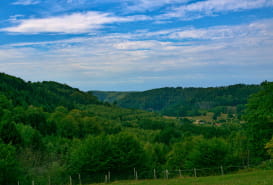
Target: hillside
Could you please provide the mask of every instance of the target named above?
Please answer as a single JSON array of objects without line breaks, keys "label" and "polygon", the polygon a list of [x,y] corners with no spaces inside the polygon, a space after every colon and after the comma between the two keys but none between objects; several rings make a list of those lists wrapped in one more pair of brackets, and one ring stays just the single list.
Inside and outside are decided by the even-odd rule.
[{"label": "hillside", "polygon": [[[82,184],[87,184],[104,181],[105,174],[110,173],[114,180],[131,179],[135,168],[138,172],[138,179],[153,178],[153,171],[161,172],[166,169],[173,173],[179,169],[186,171],[194,169],[213,169],[198,175],[212,175],[219,171],[220,166],[224,167],[225,173],[232,173],[246,166],[258,164],[272,156],[273,130],[272,124],[273,82],[265,82],[260,85],[261,90],[251,96],[246,105],[246,111],[243,118],[238,118],[239,122],[233,122],[229,120],[219,125],[208,124],[200,125],[193,125],[190,120],[183,118],[170,118],[162,116],[158,113],[142,110],[122,108],[114,104],[100,102],[93,95],[57,82],[42,82],[34,83],[1,73],[0,90],[0,185],[11,185],[15,184],[28,185],[33,181],[37,184],[49,184],[66,185],[71,176],[73,180],[81,178]],[[244,102],[239,99],[238,94],[238,102]]]},{"label": "hillside", "polygon": [[241,114],[245,104],[247,103],[247,100],[250,95],[260,90],[260,85],[250,85],[238,84],[236,85],[228,86],[224,87],[198,88],[183,88],[179,87],[175,88],[163,88],[150,90],[142,92],[93,92],[101,101],[116,102],[119,106],[127,108],[132,108],[158,112],[164,115],[173,116],[196,116],[208,111],[214,112],[218,114],[220,113]]},{"label": "hillside", "polygon": [[75,88],[69,87],[68,85],[55,82],[51,81],[37,82],[36,83],[26,82],[19,78],[2,73],[0,73],[0,92],[8,98],[11,99],[14,105],[26,106],[30,105],[39,106],[43,107],[46,110],[52,111],[55,107],[60,106],[64,106],[70,109],[74,108],[78,105],[81,104],[85,105],[90,104],[95,104],[99,103],[96,97],[90,93],[86,93]]},{"label": "hillside", "polygon": [[131,93],[133,92],[123,92],[107,91],[89,91],[89,93],[90,93],[98,98],[100,101],[105,102],[113,103],[118,102],[124,98]]}]

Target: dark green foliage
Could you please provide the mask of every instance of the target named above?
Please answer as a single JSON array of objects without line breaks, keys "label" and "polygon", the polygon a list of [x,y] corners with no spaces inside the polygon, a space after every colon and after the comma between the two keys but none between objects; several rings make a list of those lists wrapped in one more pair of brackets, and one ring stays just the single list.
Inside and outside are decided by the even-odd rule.
[{"label": "dark green foliage", "polygon": [[17,184],[17,181],[21,179],[21,171],[20,167],[16,158],[16,150],[13,146],[9,144],[2,144],[0,139],[0,184],[3,185],[8,185]]},{"label": "dark green foliage", "polygon": [[23,145],[24,147],[28,147],[33,149],[34,150],[42,150],[44,147],[44,145],[42,141],[42,136],[39,131],[28,125],[18,124],[17,126],[17,130],[18,130],[22,139]]},{"label": "dark green foliage", "polygon": [[[249,95],[256,92],[261,88],[257,85],[247,85],[239,84],[225,87],[207,88],[183,88],[179,87],[175,88],[163,88],[150,90],[142,92],[131,92],[123,93],[122,96],[120,94],[116,93],[116,99],[112,96],[115,96],[112,92],[94,92],[95,95],[104,101],[111,100],[111,102],[116,100],[117,104],[123,107],[130,108],[142,109],[150,111],[156,111],[162,113],[163,115],[176,116],[180,117],[183,116],[193,116],[200,115],[200,110],[210,110],[216,107],[221,106],[227,107],[228,106],[234,106],[236,107],[246,103]],[[237,113],[242,113],[240,107]]]},{"label": "dark green foliage", "polygon": [[70,109],[74,108],[78,105],[81,104],[85,105],[90,104],[95,104],[99,103],[96,97],[95,97],[90,93],[86,93],[79,90],[75,88],[70,87],[67,85],[54,82],[49,82],[27,83],[21,79],[1,73],[0,74],[0,93],[2,93],[7,97],[12,100],[13,104],[17,106],[19,105],[24,107],[30,105],[42,107],[46,110],[51,111],[56,107],[61,105]]},{"label": "dark green foliage", "polygon": [[188,165],[187,163],[189,169],[190,166],[191,168],[195,167],[199,168],[210,167],[219,167],[219,166],[228,164],[228,159],[227,159],[229,152],[229,147],[227,143],[227,142],[222,139],[214,138],[213,138],[209,140],[202,140],[194,145],[192,150],[189,154],[188,159],[189,157]]},{"label": "dark green foliage", "polygon": [[11,100],[8,99],[5,95],[1,94],[0,95],[0,108],[3,109],[10,109],[12,107],[12,103]]},{"label": "dark green foliage", "polygon": [[273,82],[263,82],[262,85],[262,90],[255,94],[251,96],[247,105],[246,113],[245,118],[248,123],[249,127],[248,128],[249,144],[251,152],[251,156],[253,156],[252,160],[262,160],[268,158],[268,156],[264,148],[266,143],[272,138],[273,130]]},{"label": "dark green foliage", "polygon": [[238,160],[233,162],[236,164],[240,164],[244,166],[248,166],[253,163],[250,163],[250,155],[248,139],[247,133],[245,128],[239,130],[231,132],[227,141],[231,145],[231,149],[233,152],[233,157]]},{"label": "dark green foliage", "polygon": [[188,139],[183,142],[175,144],[172,149],[168,156],[168,166],[172,169],[184,168],[188,169],[197,168],[206,168],[219,167],[222,165],[232,164],[233,160],[230,153],[230,145],[224,140],[219,138],[205,139],[202,137],[193,137],[190,139]]},{"label": "dark green foliage", "polygon": [[[8,99],[5,95],[1,94],[1,91],[0,94],[0,124],[3,119],[4,122],[11,121],[11,115],[10,108],[11,110],[13,106],[12,105],[12,101]],[[1,123],[0,126],[1,128]]]},{"label": "dark green foliage", "polygon": [[13,122],[9,123],[7,123],[9,122],[5,123],[1,126],[0,131],[0,140],[1,138],[3,142],[7,144],[18,145],[20,145],[22,143],[22,139],[21,136],[18,131]]},{"label": "dark green foliage", "polygon": [[157,142],[164,143],[168,145],[175,142],[176,141],[180,138],[181,138],[182,134],[182,132],[181,131],[174,128],[172,128],[170,127],[160,131],[160,133],[156,136],[155,141]]},{"label": "dark green foliage", "polygon": [[164,168],[165,163],[166,165],[166,161],[167,157],[166,156],[169,151],[169,150],[168,146],[162,143],[149,143],[145,145],[145,150],[147,154],[148,160],[146,165],[148,166],[150,170],[155,169],[159,170],[157,171],[162,171]]},{"label": "dark green foliage", "polygon": [[110,154],[111,148],[110,141],[108,137],[98,136],[97,137],[89,136],[85,141],[80,143],[76,140],[75,143],[70,154],[68,165],[70,170],[72,174],[75,174],[80,173],[84,175],[87,174],[97,173],[101,173],[108,170],[110,168],[109,163]]},{"label": "dark green foliage", "polygon": [[46,119],[44,111],[40,108],[30,106],[27,110],[24,119],[26,119],[22,122],[25,124],[28,124],[32,126],[35,129],[40,130],[38,131],[47,133],[47,128]]},{"label": "dark green foliage", "polygon": [[[259,86],[238,85],[218,88],[165,88],[138,93],[112,93],[112,97],[119,96],[118,104],[128,99],[128,103],[151,111],[121,108],[116,105],[98,102],[92,94],[83,92],[65,85],[54,82],[27,83],[20,79],[0,73],[0,143],[0,184],[15,184],[19,178],[21,185],[31,184],[30,179],[34,179],[37,184],[48,184],[48,177],[51,176],[51,184],[67,184],[69,180],[68,176],[72,175],[74,184],[80,173],[85,184],[95,181],[103,182],[105,173],[111,172],[113,178],[133,178],[133,169],[138,170],[140,178],[153,178],[153,168],[159,173],[166,168],[176,170],[180,168],[215,168],[219,171],[219,166],[238,165],[247,165],[251,162],[266,158],[264,146],[267,142],[267,150],[271,155],[272,133],[272,83],[264,83],[261,91],[251,98],[247,106],[246,124],[235,116],[243,113],[246,97],[252,92],[256,92]],[[213,124],[195,125],[190,117],[177,118],[164,116],[154,112],[169,112],[168,114],[178,116],[206,114],[208,110],[214,113],[214,123],[224,122],[220,124]],[[22,179],[20,166],[23,166],[25,170]],[[236,122],[229,121],[236,118]],[[10,168],[14,170],[5,171]]]},{"label": "dark green foliage", "polygon": [[156,130],[160,129],[161,130],[165,128],[166,128],[167,125],[166,125],[164,121],[160,120],[162,121],[157,120],[147,119],[142,119],[144,120],[140,120],[138,124],[140,128],[152,130]]},{"label": "dark green foliage", "polygon": [[134,168],[139,169],[143,169],[145,166],[146,160],[145,156],[146,157],[143,147],[136,138],[125,133],[121,133],[111,138],[112,140],[111,146],[113,147],[112,154],[113,165],[111,163],[112,169],[121,174],[127,174]]},{"label": "dark green foliage", "polygon": [[236,131],[239,130],[235,127],[231,127],[233,126],[230,124],[223,124],[221,127],[212,125],[196,125],[189,123],[185,123],[180,126],[180,131],[182,132],[183,136],[196,136],[201,135],[205,137],[205,138],[222,137],[226,137],[230,135],[232,131]]},{"label": "dark green foliage", "polygon": [[80,144],[78,141],[75,141],[75,145],[71,152],[69,159],[69,169],[72,174],[76,174],[80,173],[85,176],[89,176],[107,173],[109,170],[116,175],[123,177],[129,175],[131,170],[134,168],[143,169],[145,166],[146,161],[146,156],[143,148],[137,140],[133,137],[127,134],[123,133],[118,135],[108,136],[98,136],[96,137],[90,136]]}]

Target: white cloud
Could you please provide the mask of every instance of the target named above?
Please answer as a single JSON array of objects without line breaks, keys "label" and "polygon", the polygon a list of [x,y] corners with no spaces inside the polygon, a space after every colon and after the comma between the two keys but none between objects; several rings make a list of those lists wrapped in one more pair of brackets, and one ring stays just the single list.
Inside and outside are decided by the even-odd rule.
[{"label": "white cloud", "polygon": [[151,49],[155,47],[158,43],[159,43],[161,42],[156,43],[158,42],[144,41],[125,41],[127,42],[122,42],[115,44],[114,45],[115,48],[125,50],[134,50],[147,49]]},{"label": "white cloud", "polygon": [[19,0],[11,4],[16,5],[33,5],[38,4],[41,2],[38,0]]},{"label": "white cloud", "polygon": [[[174,81],[178,83],[178,79],[191,80],[195,78],[198,83],[208,79],[228,78],[232,75],[238,77],[243,76],[261,74],[267,65],[266,70],[273,73],[272,53],[273,41],[273,22],[271,18],[267,20],[259,21],[249,24],[233,26],[211,27],[207,29],[184,28],[178,29],[163,30],[156,32],[141,31],[131,34],[121,34],[98,36],[94,36],[55,41],[12,44],[0,47],[0,68],[5,72],[23,77],[28,80],[54,80],[67,83],[86,90],[95,89],[112,88],[116,85],[124,84],[134,90],[137,84],[143,84],[152,81],[160,87],[163,83],[168,84],[168,81]],[[182,40],[167,41],[166,37],[180,37]],[[154,36],[162,37],[166,41],[153,40]],[[190,41],[184,41],[185,38],[195,38]],[[220,33],[224,31],[228,33],[223,36]],[[213,78],[207,76],[213,73]],[[201,39],[208,39],[205,41],[198,41]],[[210,35],[210,32],[217,34]],[[258,68],[263,65],[262,69]],[[271,77],[268,73],[267,77]]]},{"label": "white cloud", "polygon": [[193,29],[195,28],[184,30],[178,31],[178,30],[170,34],[169,37],[173,39],[200,39],[204,40],[208,39],[210,40],[227,39],[231,39],[237,37],[243,37],[248,36],[251,34],[256,34],[257,32],[261,32],[264,30],[250,25],[242,25],[238,26],[219,26],[201,29]]},{"label": "white cloud", "polygon": [[91,11],[84,13],[73,13],[73,14],[54,17],[44,18],[35,18],[19,20],[19,25],[2,29],[1,31],[16,33],[31,34],[47,32],[48,33],[61,33],[70,34],[85,33],[93,31],[102,28],[106,24],[121,22],[142,21],[148,19],[149,17],[141,15],[137,16],[120,17],[111,15],[112,14]]},{"label": "white cloud", "polygon": [[159,16],[159,18],[163,19],[167,19],[173,17],[177,17],[183,19],[195,19],[200,18],[205,16],[209,16],[213,15],[217,13],[231,11],[237,11],[253,9],[265,7],[269,7],[273,6],[273,1],[271,0],[239,0],[241,1],[235,0],[206,0],[204,1],[198,1],[198,2],[180,6],[172,9],[171,11],[163,15]]},{"label": "white cloud", "polygon": [[273,19],[266,19],[257,21],[247,24],[223,26],[215,26],[204,28],[184,27],[154,31],[155,32],[150,32],[147,30],[139,30],[130,36],[140,39],[155,39],[160,40],[165,39],[170,39],[183,41],[187,40],[187,43],[192,42],[203,41],[201,42],[210,41],[215,41],[219,40],[221,41],[226,40],[230,40],[238,38],[242,39],[243,38],[253,37],[258,38],[264,37],[265,38],[273,37]]}]

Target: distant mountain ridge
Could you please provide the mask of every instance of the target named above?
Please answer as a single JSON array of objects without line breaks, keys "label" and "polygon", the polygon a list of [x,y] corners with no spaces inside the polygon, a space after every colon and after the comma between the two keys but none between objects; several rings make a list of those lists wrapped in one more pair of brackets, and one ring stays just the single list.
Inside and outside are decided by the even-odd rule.
[{"label": "distant mountain ridge", "polygon": [[186,116],[197,115],[204,110],[209,111],[207,110],[219,109],[223,109],[219,112],[227,112],[228,108],[232,107],[236,109],[235,112],[237,113],[242,111],[243,107],[247,102],[248,97],[252,94],[257,92],[261,89],[260,85],[253,85],[238,84],[234,85],[219,87],[197,88],[190,87],[188,88],[176,87],[168,87],[156,89],[140,92],[114,92],[94,91],[90,91],[102,101],[116,104],[122,107],[129,108],[140,109],[159,112],[165,115],[174,116]]}]

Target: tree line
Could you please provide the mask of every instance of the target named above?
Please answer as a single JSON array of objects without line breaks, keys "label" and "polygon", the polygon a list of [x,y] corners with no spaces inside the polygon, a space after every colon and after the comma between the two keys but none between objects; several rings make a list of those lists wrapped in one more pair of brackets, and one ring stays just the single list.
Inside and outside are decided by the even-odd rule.
[{"label": "tree line", "polygon": [[93,93],[102,101],[114,103],[122,107],[129,108],[133,108],[145,110],[150,111],[154,111],[160,113],[164,115],[180,117],[191,116],[195,116],[203,114],[209,111],[219,115],[220,113],[233,114],[237,114],[239,117],[243,112],[244,106],[247,102],[247,100],[250,95],[259,91],[261,87],[258,85],[252,85],[238,84],[236,85],[226,86],[220,87],[198,88],[185,88],[179,87],[175,88],[169,87],[157,89],[154,89],[142,92],[112,92],[94,91]]}]

